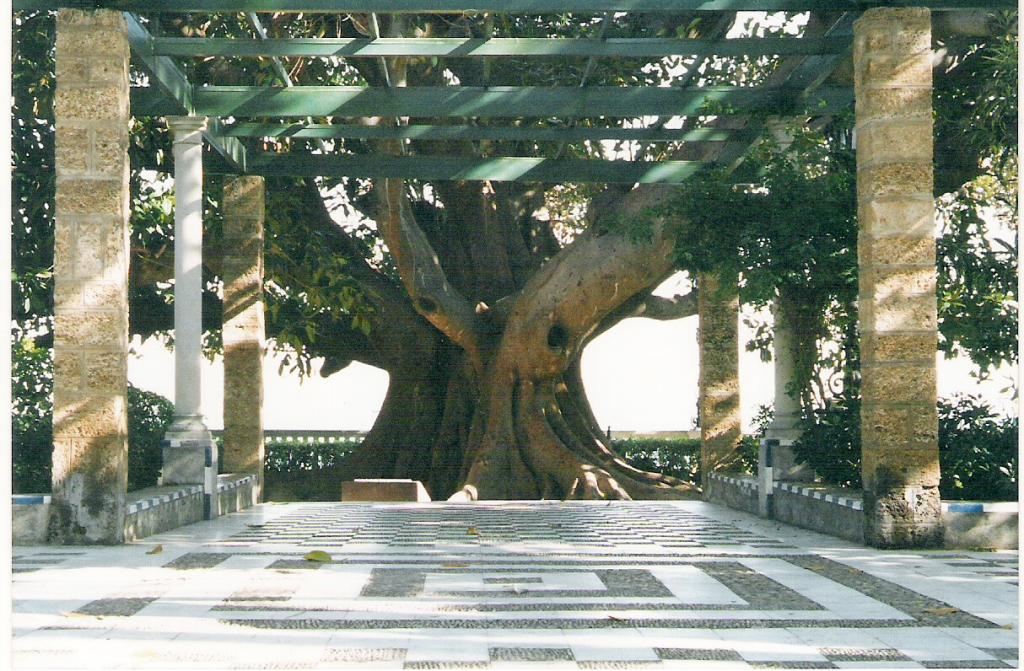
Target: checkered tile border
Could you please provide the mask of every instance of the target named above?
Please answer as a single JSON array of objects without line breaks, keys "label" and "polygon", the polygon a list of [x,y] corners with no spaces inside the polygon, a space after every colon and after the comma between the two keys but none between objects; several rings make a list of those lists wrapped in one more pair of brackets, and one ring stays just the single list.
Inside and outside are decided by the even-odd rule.
[{"label": "checkered tile border", "polygon": [[752,477],[741,477],[739,478],[726,476],[712,472],[709,477],[714,480],[717,480],[731,485],[753,490],[758,490],[758,482]]},{"label": "checkered tile border", "polygon": [[849,508],[856,510],[863,510],[863,503],[861,499],[850,497],[839,496],[822,491],[800,486],[790,483],[777,482],[773,485],[777,489]]},{"label": "checkered tile border", "polygon": [[249,484],[255,484],[257,479],[255,475],[249,475],[236,479],[218,482],[217,489],[218,492],[224,492],[233,490]]},{"label": "checkered tile border", "polygon": [[126,513],[129,515],[136,514],[141,511],[160,506],[182,498],[196,494],[202,494],[203,489],[202,485],[189,485],[170,493],[136,501],[128,505]]}]

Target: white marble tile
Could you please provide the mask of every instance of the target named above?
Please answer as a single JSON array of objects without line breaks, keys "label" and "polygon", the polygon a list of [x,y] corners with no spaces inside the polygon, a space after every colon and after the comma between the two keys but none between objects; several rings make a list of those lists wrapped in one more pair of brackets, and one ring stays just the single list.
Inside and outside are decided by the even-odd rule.
[{"label": "white marble tile", "polygon": [[913,619],[909,615],[832,580],[814,571],[805,569],[780,559],[766,558],[740,559],[741,563],[769,578],[795,591],[836,614],[848,619]]},{"label": "white marble tile", "polygon": [[873,635],[917,661],[982,660],[993,660],[992,656],[985,653],[938,628],[895,628],[885,629],[871,628]]},{"label": "white marble tile", "polygon": [[817,646],[809,645],[786,629],[730,629],[717,632],[724,642],[738,652],[747,661],[827,661],[817,650]]},{"label": "white marble tile", "polygon": [[653,566],[649,569],[650,573],[669,589],[680,602],[688,604],[718,604],[747,605],[746,601],[738,596],[719,581],[701,570],[699,566],[691,565],[679,566]]},{"label": "white marble tile", "polygon": [[566,636],[572,649],[572,655],[579,661],[654,661],[658,658],[652,646],[636,644],[643,640],[635,629],[610,629],[603,631],[576,631],[566,632]]},{"label": "white marble tile", "polygon": [[864,629],[845,628],[841,627],[795,627],[786,629],[797,638],[809,645],[821,648],[884,648],[888,647],[883,641]]},{"label": "white marble tile", "polygon": [[478,630],[433,631],[421,630],[412,633],[408,640],[408,651],[405,661],[489,661],[489,654],[486,631]]}]

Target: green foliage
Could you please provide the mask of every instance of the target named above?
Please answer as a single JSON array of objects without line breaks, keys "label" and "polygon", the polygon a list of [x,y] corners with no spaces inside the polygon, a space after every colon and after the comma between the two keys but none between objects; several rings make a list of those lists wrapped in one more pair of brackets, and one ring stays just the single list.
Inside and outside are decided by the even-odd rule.
[{"label": "green foliage", "polygon": [[52,273],[54,245],[53,222],[55,183],[53,119],[53,100],[55,89],[53,42],[55,35],[54,13],[15,13],[13,26],[12,83],[12,213],[11,248],[12,278],[12,318],[25,330],[45,326],[52,314],[53,277]]},{"label": "green foliage", "polygon": [[[1019,419],[999,417],[989,404],[978,396],[959,396],[939,403],[939,453],[941,474],[940,491],[943,499],[960,500],[1013,500],[1017,499]],[[798,460],[812,466],[820,478],[831,484],[857,489],[862,486],[860,467],[860,400],[856,398],[852,400],[836,401],[815,412],[802,426],[803,433],[794,446]]]},{"label": "green foliage", "polygon": [[1015,162],[1018,151],[1018,57],[1017,12],[1002,12],[997,18],[993,36],[959,48],[955,45],[946,45],[951,53],[945,74],[936,79],[934,98],[938,150],[954,155],[938,157],[955,165],[960,161],[991,161],[997,171]]},{"label": "green foliage", "polygon": [[162,453],[161,442],[174,417],[174,405],[170,400],[158,394],[137,388],[129,383],[128,390],[128,490],[131,491],[155,485],[162,468]]},{"label": "green foliage", "polygon": [[700,482],[700,439],[679,438],[677,439],[635,439],[615,440],[612,444],[613,449],[629,463],[640,470],[656,472],[672,476],[699,486]]},{"label": "green foliage", "polygon": [[[53,442],[52,423],[53,410],[52,401],[53,374],[52,350],[35,346],[31,339],[24,339],[15,346],[12,355],[12,426],[13,460],[12,464],[13,490],[17,493],[50,492]],[[173,404],[161,395],[128,386],[128,487],[129,491],[156,484],[162,461],[160,442],[173,417]]]},{"label": "green foliage", "polygon": [[1018,452],[1019,418],[1000,418],[985,401],[976,396],[961,396],[939,404],[939,433],[941,476],[940,488],[944,499],[965,500],[1016,500],[1018,492]]},{"label": "green foliage", "polygon": [[[348,263],[331,231],[320,223],[325,215],[318,195],[309,185],[293,180],[268,180],[265,252],[267,288],[265,295],[267,308],[268,332],[272,333],[278,348],[286,352],[282,364],[304,375],[310,372],[312,359],[325,343],[324,329],[349,329],[369,335],[373,311],[362,290],[349,273]],[[364,256],[373,256],[372,241],[367,247],[353,250]]]},{"label": "green foliage", "polygon": [[295,473],[315,471],[335,466],[348,454],[358,447],[359,443],[337,443],[331,444],[280,442],[276,442],[266,445],[265,462],[265,472],[270,473]]},{"label": "green foliage", "polygon": [[826,403],[823,407],[812,409],[800,422],[801,436],[794,444],[794,452],[799,462],[809,464],[818,476],[827,483],[859,490],[862,486],[860,465],[861,453],[860,395],[851,397],[843,395]]},{"label": "green foliage", "polygon": [[[699,486],[701,481],[700,454],[700,439],[682,438],[661,439],[642,438],[617,440],[613,441],[612,448],[629,463],[638,469],[665,474]],[[750,474],[757,471],[758,440],[751,436],[743,436],[740,446],[740,467],[743,472]]]},{"label": "green foliage", "polygon": [[12,469],[13,489],[15,493],[49,492],[51,485],[52,442],[52,371],[51,350],[34,346],[32,339],[25,339],[16,344],[12,350],[11,373],[12,397]]},{"label": "green foliage", "polygon": [[1004,170],[1003,179],[994,174],[984,175],[963,186],[958,192],[938,199],[938,214],[943,227],[942,235],[937,241],[940,349],[952,356],[965,352],[979,368],[979,377],[985,377],[1003,362],[1017,362],[1018,340],[1017,286],[1018,251],[1014,243],[1016,239],[1018,202],[1015,176]]}]

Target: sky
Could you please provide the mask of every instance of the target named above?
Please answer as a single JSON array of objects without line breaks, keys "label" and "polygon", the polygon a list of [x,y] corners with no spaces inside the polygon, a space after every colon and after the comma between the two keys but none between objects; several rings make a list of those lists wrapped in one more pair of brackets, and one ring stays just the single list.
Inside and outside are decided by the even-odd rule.
[{"label": "sky", "polygon": [[[672,431],[693,429],[697,402],[698,356],[696,336],[697,316],[678,320],[627,319],[592,342],[583,353],[582,369],[585,387],[596,416],[602,426],[617,431]],[[388,375],[382,370],[357,363],[325,379],[318,376],[319,361],[312,377],[301,381],[296,373],[278,373],[279,357],[267,356],[264,368],[265,393],[264,420],[266,429],[333,430],[369,430],[386,394]],[[1004,389],[1009,386],[1013,368],[1005,367],[988,382],[980,384],[969,375],[972,365],[966,358],[945,361],[939,356],[939,397],[947,397],[957,393],[980,393],[1005,414],[1016,413],[1016,405]],[[129,363],[129,380],[137,386],[173,398],[173,354],[160,343],[152,340],[143,344],[136,337]],[[742,351],[740,360],[742,409],[745,430],[749,430],[760,405],[772,403],[774,384],[773,364],[760,361],[759,353]],[[202,408],[210,429],[222,429],[223,363],[219,358],[212,363],[204,361]],[[656,293],[670,295],[685,291],[685,275],[679,274],[668,280]],[[753,334],[740,320],[740,340],[745,344]]]}]

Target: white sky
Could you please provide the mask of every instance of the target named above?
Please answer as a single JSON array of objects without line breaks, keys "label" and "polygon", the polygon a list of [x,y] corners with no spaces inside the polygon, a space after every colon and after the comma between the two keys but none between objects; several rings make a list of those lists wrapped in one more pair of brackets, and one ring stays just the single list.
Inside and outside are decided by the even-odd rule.
[{"label": "white sky", "polygon": [[[592,342],[583,355],[583,380],[596,417],[606,429],[643,431],[686,430],[693,428],[697,401],[698,357],[696,338],[697,317],[664,322],[647,319],[627,319]],[[279,358],[268,356],[264,368],[265,391],[264,420],[267,429],[368,430],[372,425],[387,390],[387,374],[379,369],[357,363],[324,380],[317,373],[303,381],[288,371],[278,375]],[[1005,414],[1016,414],[1016,405],[1007,391],[1013,369],[1005,366],[992,380],[980,384],[970,376],[971,362],[964,358],[947,361],[939,360],[939,396],[946,397],[958,392],[980,393]],[[135,385],[173,399],[173,354],[155,340],[142,344],[136,338],[129,364],[129,378]],[[774,380],[772,363],[763,363],[756,352],[741,351],[741,397],[746,431],[759,406],[772,402]],[[223,364],[219,357],[214,363],[204,362],[202,407],[210,429],[222,429]],[[669,294],[679,291],[684,281],[678,276],[669,280],[658,293]],[[741,344],[745,344],[752,334],[740,321]]]}]

